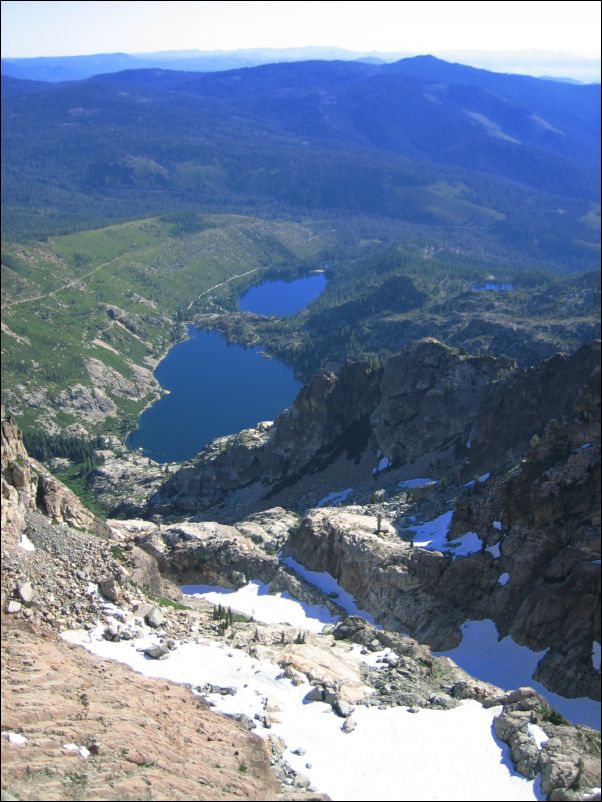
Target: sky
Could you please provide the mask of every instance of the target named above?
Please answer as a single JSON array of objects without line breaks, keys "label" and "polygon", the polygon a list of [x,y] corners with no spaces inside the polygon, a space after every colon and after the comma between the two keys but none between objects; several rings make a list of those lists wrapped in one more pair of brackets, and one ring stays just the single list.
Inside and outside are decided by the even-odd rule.
[{"label": "sky", "polygon": [[275,47],[280,48],[312,45],[342,47],[350,50],[439,54],[448,51],[512,51],[535,50],[562,53],[585,58],[600,58],[600,2],[510,2],[349,2],[236,2],[158,2],[104,0],[100,2],[3,0],[2,5],[2,57],[15,57],[196,49],[208,51]]}]

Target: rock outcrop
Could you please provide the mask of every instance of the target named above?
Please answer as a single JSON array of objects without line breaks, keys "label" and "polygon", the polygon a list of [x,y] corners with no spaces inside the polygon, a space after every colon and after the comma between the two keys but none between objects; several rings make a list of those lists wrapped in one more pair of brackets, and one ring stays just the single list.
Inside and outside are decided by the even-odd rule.
[{"label": "rock outcrop", "polygon": [[[238,800],[276,800],[279,786],[271,770],[267,745],[237,722],[212,712],[203,700],[192,697],[187,687],[145,678],[115,661],[105,661],[87,654],[85,650],[56,639],[41,638],[29,629],[18,629],[3,622],[2,633],[2,728],[23,734],[24,748],[18,748],[2,737],[2,799],[144,799],[150,796],[160,799]],[[69,742],[86,751],[64,749]]]},{"label": "rock outcrop", "polygon": [[600,698],[600,674],[594,670],[591,659],[593,643],[600,642],[600,426],[599,396],[573,417],[549,425],[541,438],[536,438],[519,464],[485,485],[458,505],[452,526],[452,535],[474,529],[482,534],[492,553],[473,558],[473,562],[480,563],[480,578],[493,568],[497,576],[507,574],[507,583],[487,592],[477,580],[462,589],[449,585],[446,594],[450,601],[465,600],[477,616],[494,618],[501,632],[536,650],[550,649],[538,669],[537,678],[558,692],[570,696],[586,695]]},{"label": "rock outcrop", "polygon": [[[499,558],[489,551],[459,558],[414,547],[382,516],[361,508],[312,510],[302,519],[280,507],[261,511],[231,525],[205,521],[156,522],[143,520],[111,521],[102,527],[44,467],[27,457],[17,426],[10,420],[2,420],[3,509],[10,534],[2,543],[3,666],[9,679],[3,696],[3,724],[28,737],[27,752],[3,741],[3,785],[21,797],[30,793],[32,768],[41,776],[40,794],[63,796],[66,792],[82,798],[140,796],[149,788],[165,797],[226,798],[271,798],[279,792],[268,763],[276,767],[276,776],[292,789],[288,798],[323,798],[308,788],[310,779],[286,765],[248,732],[255,722],[242,713],[233,720],[212,716],[201,703],[196,709],[194,728],[181,728],[192,700],[188,690],[141,678],[114,664],[105,665],[53,638],[55,631],[77,626],[91,631],[100,619],[105,640],[132,640],[144,625],[150,626],[158,641],[145,649],[149,660],[168,660],[179,639],[190,640],[220,631],[205,602],[189,610],[169,599],[146,599],[142,587],[152,587],[157,594],[176,591],[170,581],[239,586],[254,578],[271,583],[272,592],[288,591],[299,600],[336,609],[336,601],[306,584],[279,561],[282,548],[310,569],[330,572],[391,630],[408,630],[440,648],[457,643],[460,623],[487,598],[501,620],[516,606],[497,580],[500,565],[516,573],[518,589],[539,591],[535,566],[543,551],[561,598],[573,589],[571,615],[586,618],[587,600],[580,597],[587,577],[576,564],[592,561],[591,536],[599,522],[594,485],[599,478],[599,441],[594,444],[596,419],[591,415],[587,429],[580,418],[550,426],[520,464],[469,494],[452,527],[455,535],[468,520],[483,526],[483,543],[499,544]],[[584,789],[599,783],[599,739],[593,731],[557,722],[541,697],[529,688],[507,692],[470,678],[449,659],[434,657],[429,648],[398,632],[377,629],[349,615],[334,629],[304,640],[293,627],[230,623],[229,644],[261,659],[277,659],[292,684],[313,683],[312,698],[329,703],[348,738],[358,726],[352,708],[359,704],[445,710],[468,698],[504,708],[495,725],[498,736],[509,744],[517,768],[528,777],[540,772],[543,786],[550,799],[584,799]],[[365,653],[386,650],[376,668],[362,668],[344,642],[359,644]],[[570,653],[551,652],[561,674],[578,655],[572,645]],[[65,765],[83,750],[94,758],[76,773]],[[545,633],[561,623],[555,600]],[[127,699],[115,703],[115,685],[128,687]],[[215,739],[220,744],[219,773],[214,765]],[[267,700],[261,726],[271,728]],[[215,687],[205,693],[232,693],[228,687]],[[67,753],[63,741],[75,744],[75,753]],[[532,727],[545,741],[537,745]],[[569,499],[569,511],[558,500]]]},{"label": "rock outcrop", "polygon": [[[503,635],[510,633],[517,642],[536,650],[550,650],[540,665],[538,677],[551,689],[568,696],[586,695],[598,699],[600,675],[591,662],[593,642],[600,642],[600,602],[599,537],[589,523],[581,530],[574,524],[584,512],[575,502],[575,519],[566,516],[547,531],[508,520],[503,530],[491,525],[499,511],[490,501],[497,494],[493,488],[482,500],[482,517],[476,519],[478,497],[473,496],[459,509],[459,524],[453,524],[450,539],[466,531],[467,520],[483,534],[482,549],[463,557],[411,546],[387,526],[377,534],[377,518],[341,510],[327,509],[310,511],[288,540],[283,551],[312,571],[328,571],[356,600],[359,606],[373,614],[387,629],[406,632],[440,651],[455,647],[461,639],[460,625],[468,619],[493,619]],[[589,503],[600,475],[584,468],[593,486],[577,485]],[[497,485],[502,494],[513,477]],[[499,583],[504,573],[509,577],[507,583]]]},{"label": "rock outcrop", "polygon": [[317,471],[339,453],[356,449],[364,450],[369,435],[366,416],[374,403],[376,390],[376,375],[365,363],[348,364],[337,374],[327,371],[319,373],[301,390],[295,403],[279,417],[277,424],[262,423],[255,429],[245,430],[236,435],[216,439],[196,458],[170,478],[151,501],[152,511],[175,511],[195,512],[221,508],[222,517],[227,498],[230,513],[233,509],[238,517],[243,517],[281,483],[293,483],[296,476]]},{"label": "rock outcrop", "polygon": [[80,529],[94,529],[98,523],[94,515],[86,508],[72,491],[60,482],[41,464],[29,457],[25,448],[20,430],[12,419],[6,417],[2,408],[1,431],[2,507],[2,526],[3,536],[14,542],[25,532],[28,513],[39,509],[57,523],[67,523]]},{"label": "rock outcrop", "polygon": [[427,454],[440,452],[448,448],[462,450],[467,440],[468,427],[478,417],[490,385],[512,368],[512,363],[490,357],[470,357],[435,340],[427,338],[406,349],[385,364],[379,381],[379,400],[370,417],[371,429],[378,449],[396,465],[411,463]]},{"label": "rock outcrop", "polygon": [[[193,460],[169,479],[151,501],[151,511],[172,513],[174,509],[190,513],[229,515],[234,520],[259,507],[267,507],[278,492],[313,474],[323,472],[340,456],[356,462],[367,452],[375,454],[378,450],[395,465],[409,463],[428,454],[451,462],[479,412],[490,384],[506,372],[512,364],[504,360],[470,357],[429,338],[411,345],[379,371],[364,363],[348,363],[337,373],[321,370],[301,391],[295,403],[270,426],[265,425],[214,441]],[[369,471],[364,474],[364,481],[370,477]]]},{"label": "rock outcrop", "polygon": [[393,468],[419,469],[462,482],[481,472],[504,468],[519,460],[533,436],[541,436],[549,420],[591,414],[599,375],[600,341],[584,346],[572,355],[557,355],[529,369],[518,369],[510,360],[470,356],[430,338],[411,344],[377,371],[362,363],[348,363],[337,373],[321,371],[303,388],[294,404],[271,425],[265,424],[213,442],[193,460],[170,477],[150,501],[150,512],[173,516],[174,510],[234,521],[252,511],[281,503],[285,492],[290,506],[299,505],[299,493],[294,492],[314,474],[326,479],[330,467],[339,458],[356,465],[354,483],[369,483],[372,472],[360,458],[371,453],[373,466],[377,452]]}]

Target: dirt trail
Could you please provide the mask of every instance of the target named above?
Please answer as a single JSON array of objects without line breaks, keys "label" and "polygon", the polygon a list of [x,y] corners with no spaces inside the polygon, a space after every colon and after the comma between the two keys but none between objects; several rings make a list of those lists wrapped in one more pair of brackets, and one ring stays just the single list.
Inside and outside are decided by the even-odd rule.
[{"label": "dirt trail", "polygon": [[120,255],[110,260],[100,264],[81,276],[70,279],[69,281],[52,290],[45,293],[30,297],[6,302],[2,305],[7,310],[14,306],[36,301],[55,296],[55,294],[84,281],[101,269],[111,264],[121,258]]}]

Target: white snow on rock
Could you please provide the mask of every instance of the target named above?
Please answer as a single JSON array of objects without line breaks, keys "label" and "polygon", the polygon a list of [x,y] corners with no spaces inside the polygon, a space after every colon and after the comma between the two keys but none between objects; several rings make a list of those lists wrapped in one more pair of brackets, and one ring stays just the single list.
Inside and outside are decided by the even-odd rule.
[{"label": "white snow on rock", "polygon": [[79,746],[73,743],[69,743],[62,746],[65,751],[71,751],[79,753],[81,757],[85,759],[89,757],[90,753],[88,749],[83,746]]},{"label": "white snow on rock", "polygon": [[353,596],[343,589],[329,573],[310,571],[291,557],[281,559],[282,564],[286,565],[294,571],[306,581],[331,596],[336,603],[345,610],[348,614],[358,616],[362,618],[372,625],[376,625],[374,617],[369,613],[359,609]]},{"label": "white snow on rock", "polygon": [[316,507],[328,506],[335,506],[344,502],[353,492],[353,488],[348,488],[341,491],[335,491],[330,493],[318,501]]},{"label": "white snow on rock", "polygon": [[467,556],[481,551],[483,544],[481,539],[476,532],[469,532],[448,543],[448,550],[452,553],[454,557]]},{"label": "white snow on rock", "polygon": [[10,744],[17,746],[22,746],[27,743],[27,739],[24,735],[10,731],[3,731],[2,736],[6,738]]},{"label": "white snow on rock", "polygon": [[399,482],[398,486],[403,489],[408,489],[419,488],[423,487],[430,486],[437,483],[437,480],[429,478],[413,478],[415,479],[410,479]]},{"label": "white snow on rock", "polygon": [[501,556],[500,543],[500,541],[492,546],[487,547],[486,550],[489,553],[496,559],[497,559]]},{"label": "white snow on rock", "polygon": [[453,509],[430,521],[408,527],[408,530],[414,532],[414,546],[419,548],[446,553],[456,557],[463,557],[475,553],[480,552],[483,546],[483,542],[476,532],[468,532],[452,541],[446,540],[453,516]]},{"label": "white snow on rock", "polygon": [[391,460],[387,457],[381,457],[376,467],[372,470],[372,474],[375,475],[387,469],[391,466]]},{"label": "white snow on rock", "polygon": [[447,549],[449,545],[447,537],[453,514],[453,509],[444,513],[431,521],[409,527],[409,530],[415,533],[414,544],[417,547],[441,551]]},{"label": "white snow on rock", "polygon": [[488,472],[481,475],[475,479],[469,481],[462,486],[466,488],[473,487],[477,482],[482,483],[488,481],[491,475],[489,472]]},{"label": "white snow on rock", "polygon": [[359,644],[354,644],[348,652],[349,655],[360,662],[363,663],[372,668],[379,668],[383,669],[388,668],[388,663],[384,660],[387,656],[392,654],[391,648],[387,648],[374,652],[368,651],[366,648]]},{"label": "white snow on rock", "polygon": [[451,657],[459,666],[478,679],[492,683],[506,690],[527,686],[532,687],[545,698],[549,704],[569,720],[577,724],[584,724],[599,730],[601,703],[586,697],[570,699],[548,691],[543,685],[532,678],[534,670],[546,651],[535,652],[526,647],[520,646],[509,636],[499,639],[495,623],[490,619],[480,621],[467,621],[462,626],[463,639],[459,646],[445,652],[433,653],[438,655]]},{"label": "white snow on rock", "polygon": [[[337,800],[417,800],[534,800],[540,798],[537,784],[517,775],[512,769],[508,748],[492,736],[492,723],[500,708],[486,709],[473,700],[465,701],[458,707],[447,711],[424,710],[412,714],[402,706],[381,710],[359,705],[353,715],[357,728],[349,734],[341,733],[341,719],[334,714],[330,706],[320,702],[304,704],[303,700],[311,687],[308,682],[295,687],[276,664],[252,658],[245,652],[211,641],[183,644],[166,661],[148,660],[134,646],[100,639],[100,628],[85,648],[104,657],[120,660],[144,675],[189,684],[195,689],[207,684],[236,687],[235,695],[208,694],[208,698],[216,710],[229,714],[244,713],[252,719],[263,714],[269,702],[272,729],[266,730],[258,720],[256,733],[262,735],[273,734],[282,738],[286,746],[284,758],[294,770],[308,776],[313,787]],[[433,770],[433,755],[437,758],[437,771]],[[295,755],[292,750],[304,750],[304,755]]]},{"label": "white snow on rock", "polygon": [[507,585],[511,578],[509,573],[505,572],[499,576],[497,581],[499,585],[503,586]]},{"label": "white snow on rock", "polygon": [[269,594],[269,586],[255,580],[237,590],[226,589],[218,586],[202,585],[185,585],[180,588],[184,595],[203,599],[213,604],[229,607],[234,611],[250,616],[256,621],[268,624],[286,624],[313,632],[320,632],[325,624],[335,624],[339,619],[323,606],[307,604],[294,599],[287,593]]},{"label": "white snow on rock", "polygon": [[532,737],[536,744],[537,748],[541,751],[542,747],[549,741],[549,738],[543,729],[539,725],[535,724],[529,723],[527,729],[530,736]]},{"label": "white snow on rock", "polygon": [[20,542],[18,544],[19,547],[25,551],[31,552],[35,552],[35,547],[33,543],[29,539],[26,534],[22,534]]},{"label": "white snow on rock", "polygon": [[601,644],[595,640],[592,645],[592,665],[597,671],[601,671]]},{"label": "white snow on rock", "polygon": [[502,529],[502,525],[501,521],[495,520],[492,523],[493,528],[498,529],[496,530],[501,531]]}]

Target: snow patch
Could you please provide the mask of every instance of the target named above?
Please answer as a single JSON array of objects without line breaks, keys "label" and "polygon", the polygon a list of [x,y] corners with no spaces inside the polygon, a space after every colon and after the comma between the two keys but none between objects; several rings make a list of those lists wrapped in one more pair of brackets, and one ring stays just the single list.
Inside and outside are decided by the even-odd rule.
[{"label": "snow patch", "polygon": [[453,550],[452,554],[455,557],[467,556],[471,554],[479,552],[482,550],[483,542],[476,532],[469,532],[454,540],[449,542],[448,547]]},{"label": "snow patch", "polygon": [[541,751],[542,747],[549,741],[549,738],[543,729],[539,726],[535,724],[529,723],[527,728],[528,730],[528,734],[532,737],[536,744],[537,748]]},{"label": "snow patch", "polygon": [[353,492],[353,488],[348,488],[341,491],[335,491],[330,493],[318,501],[316,507],[328,506],[335,506],[344,502]]},{"label": "snow patch", "polygon": [[414,545],[417,547],[440,551],[444,550],[448,547],[447,534],[450,527],[453,514],[453,509],[444,513],[431,521],[407,528],[411,531],[415,533]]},{"label": "snow patch", "polygon": [[[97,633],[87,648],[97,654],[124,662],[144,675],[192,685],[198,695],[204,684],[236,687],[235,695],[208,694],[218,712],[262,717],[269,703],[272,729],[266,730],[258,719],[256,732],[262,735],[273,734],[282,738],[285,744],[284,758],[294,770],[308,776],[313,787],[335,799],[351,801],[369,799],[388,801],[447,799],[464,800],[532,800],[540,798],[537,784],[518,775],[513,771],[508,748],[492,736],[492,723],[500,708],[485,709],[474,700],[465,701],[451,711],[423,710],[413,714],[401,706],[382,710],[359,705],[353,714],[356,729],[349,734],[341,733],[341,719],[323,702],[303,703],[310,686],[308,682],[296,687],[284,676],[280,667],[270,662],[252,658],[243,651],[210,641],[183,644],[165,661],[147,660],[127,643],[103,641]],[[433,772],[433,755],[437,755],[439,771]],[[302,748],[304,755],[292,754]]]},{"label": "snow patch", "polygon": [[597,671],[601,671],[601,644],[595,640],[592,645],[592,665]]},{"label": "snow patch", "polygon": [[487,472],[474,479],[467,482],[462,486],[465,488],[470,488],[476,485],[477,482],[482,483],[488,481],[491,475],[489,472]]},{"label": "snow patch", "polygon": [[367,612],[359,609],[353,596],[343,589],[329,573],[323,572],[310,571],[292,557],[281,558],[281,563],[290,568],[310,584],[318,588],[326,594],[332,597],[335,602],[349,614],[361,617],[369,623],[376,626],[375,618]]},{"label": "snow patch", "polygon": [[425,487],[430,485],[437,484],[437,480],[429,478],[416,478],[399,482],[398,486],[403,489],[408,489]]},{"label": "snow patch", "polygon": [[495,520],[492,523],[493,528],[494,528],[499,531],[503,530],[502,529],[502,525],[501,521]]},{"label": "snow patch", "polygon": [[2,731],[2,736],[6,738],[10,744],[17,746],[22,746],[27,743],[27,739],[24,735],[10,731]]},{"label": "snow patch", "polygon": [[486,548],[486,552],[490,553],[497,560],[501,555],[501,549],[500,547],[501,541]]},{"label": "snow patch", "polygon": [[375,475],[387,469],[391,466],[391,460],[387,457],[382,456],[379,460],[377,466],[372,470],[372,474]]},{"label": "snow patch", "polygon": [[85,759],[89,757],[90,753],[88,749],[83,746],[79,746],[73,743],[63,745],[63,749],[66,751],[79,753],[81,757]]},{"label": "snow patch", "polygon": [[234,611],[250,616],[256,621],[268,624],[286,624],[313,632],[320,632],[325,624],[336,624],[339,619],[323,606],[306,604],[294,599],[287,593],[270,594],[268,585],[255,580],[237,590],[226,589],[218,586],[202,585],[184,585],[179,589],[185,595],[203,599],[215,605],[220,604],[225,607],[229,607]]},{"label": "snow patch", "polygon": [[359,644],[354,644],[348,652],[348,655],[372,668],[379,668],[383,669],[388,667],[388,663],[384,660],[386,656],[392,654],[392,650],[388,648],[374,652],[369,651],[363,646]]},{"label": "snow patch", "polygon": [[447,536],[453,515],[453,509],[432,520],[415,526],[408,527],[408,530],[415,533],[414,543],[416,547],[448,554],[454,557],[464,557],[482,550],[483,542],[476,532],[468,532],[452,541],[447,541]]},{"label": "snow patch", "polygon": [[445,652],[433,653],[439,656],[449,656],[462,668],[477,679],[486,681],[506,690],[527,686],[532,687],[546,699],[549,704],[569,720],[578,724],[584,724],[598,730],[600,729],[600,703],[586,697],[570,699],[551,692],[540,683],[532,678],[533,672],[546,651],[535,652],[526,647],[520,646],[509,636],[500,639],[494,622],[490,619],[479,621],[467,621],[461,626],[463,638],[459,646]]},{"label": "snow patch", "polygon": [[507,585],[511,578],[509,573],[505,572],[499,576],[497,581],[499,585],[503,586]]},{"label": "snow patch", "polygon": [[34,544],[30,541],[26,534],[22,534],[21,539],[18,546],[25,551],[30,552],[34,552],[35,548]]}]

